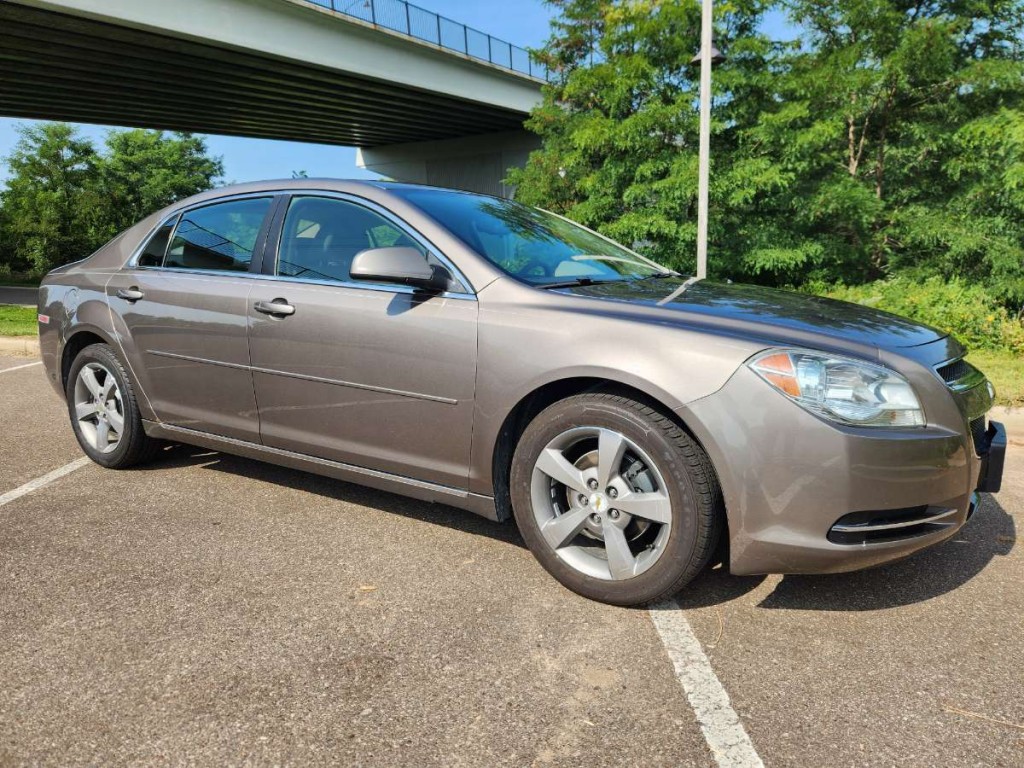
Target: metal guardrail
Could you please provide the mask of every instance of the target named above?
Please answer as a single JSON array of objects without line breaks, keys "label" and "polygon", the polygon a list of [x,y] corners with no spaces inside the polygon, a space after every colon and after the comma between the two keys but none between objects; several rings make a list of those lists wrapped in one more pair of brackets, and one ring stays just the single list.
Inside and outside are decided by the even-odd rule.
[{"label": "metal guardrail", "polygon": [[402,0],[304,0],[312,4],[412,38],[523,74],[547,81],[550,75],[544,66],[534,61],[527,50]]}]

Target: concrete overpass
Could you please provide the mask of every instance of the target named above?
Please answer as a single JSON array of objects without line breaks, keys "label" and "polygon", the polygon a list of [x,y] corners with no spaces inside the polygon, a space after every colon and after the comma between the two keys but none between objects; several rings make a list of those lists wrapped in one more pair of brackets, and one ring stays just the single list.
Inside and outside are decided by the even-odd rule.
[{"label": "concrete overpass", "polygon": [[[369,20],[331,10],[331,0],[0,0],[0,115],[358,146],[362,166],[394,178],[507,195],[501,181],[507,168],[522,164],[536,140],[521,128],[525,116],[540,99],[541,78],[530,74],[514,46],[486,37],[487,61],[475,48],[469,33],[482,34],[397,0],[336,0],[334,8],[371,12]],[[404,8],[405,26],[377,15],[400,18]],[[437,36],[419,33],[423,24]]]}]

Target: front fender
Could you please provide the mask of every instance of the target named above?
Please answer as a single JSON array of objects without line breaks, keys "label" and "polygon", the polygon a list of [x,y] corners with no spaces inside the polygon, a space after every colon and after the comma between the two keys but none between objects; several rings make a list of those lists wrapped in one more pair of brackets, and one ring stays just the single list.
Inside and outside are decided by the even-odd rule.
[{"label": "front fender", "polygon": [[610,312],[581,314],[578,310],[585,298],[548,295],[510,280],[499,280],[480,294],[477,391],[469,485],[472,492],[493,496],[493,457],[503,424],[510,413],[530,394],[556,381],[584,377],[626,385],[643,393],[673,412],[720,389],[745,360],[765,346],[761,343],[666,323],[640,321]]}]

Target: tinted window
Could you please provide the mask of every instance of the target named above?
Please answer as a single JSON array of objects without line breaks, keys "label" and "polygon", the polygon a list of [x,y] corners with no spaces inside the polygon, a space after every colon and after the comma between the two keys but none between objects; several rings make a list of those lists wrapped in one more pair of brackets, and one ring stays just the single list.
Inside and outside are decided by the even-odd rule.
[{"label": "tinted window", "polygon": [[271,197],[230,201],[207,206],[183,213],[174,235],[164,263],[164,267],[228,271],[248,271],[259,231],[272,202]]},{"label": "tinted window", "polygon": [[392,246],[405,246],[415,248],[426,255],[422,247],[383,217],[361,206],[344,201],[318,197],[298,197],[291,202],[284,224],[276,273],[283,276],[301,277],[349,282],[352,261],[359,252],[370,248]]},{"label": "tinted window", "polygon": [[177,218],[173,217],[163,224],[152,236],[142,251],[137,262],[139,266],[158,266],[162,264],[170,236]]},{"label": "tinted window", "polygon": [[478,195],[427,188],[392,187],[391,191],[417,207],[479,254],[506,272],[524,281],[539,285],[583,278],[595,280],[623,280],[650,276],[667,270],[569,221],[550,213],[512,201]]}]

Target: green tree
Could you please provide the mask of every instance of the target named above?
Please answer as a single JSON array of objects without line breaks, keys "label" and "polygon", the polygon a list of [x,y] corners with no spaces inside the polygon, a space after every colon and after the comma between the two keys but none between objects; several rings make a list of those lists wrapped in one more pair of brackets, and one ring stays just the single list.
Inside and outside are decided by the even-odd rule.
[{"label": "green tree", "polygon": [[[620,241],[633,244],[669,265],[690,270],[695,252],[698,124],[698,70],[690,64],[699,46],[700,6],[697,2],[582,0],[551,0],[560,13],[550,40],[537,56],[555,75],[555,81],[545,87],[543,103],[532,114],[526,126],[542,137],[542,148],[532,154],[525,168],[509,174],[519,199],[561,212]],[[731,53],[727,62],[717,69],[713,135],[716,240],[730,239],[734,226],[720,202],[736,193],[727,170],[735,162],[739,130],[750,122],[770,93],[766,88],[765,68],[772,46],[757,30],[766,4],[757,0],[738,0],[718,4],[717,42]],[[774,169],[749,167],[743,172],[763,177]]]},{"label": "green tree", "polygon": [[[898,271],[957,276],[985,283],[1011,306],[1024,301],[1024,8],[1021,0],[787,0],[771,3],[738,0],[716,4],[716,37],[729,59],[715,70],[712,152],[710,271],[712,275],[778,284],[841,280],[857,284]],[[523,170],[509,173],[520,200],[552,208],[682,269],[692,269],[695,229],[697,114],[696,72],[687,65],[698,46],[699,2],[660,0],[550,0],[559,12],[551,38],[538,56],[556,75],[527,124],[543,141]],[[771,42],[758,32],[764,11],[786,10],[795,33],[795,42]]]},{"label": "green tree", "polygon": [[80,137],[73,127],[64,123],[39,123],[18,127],[19,139],[7,160],[10,174],[6,189],[0,195],[3,229],[0,240],[6,265],[12,269],[44,272],[58,265],[87,256],[94,246],[95,238],[91,226],[92,209],[96,202],[91,182],[95,177],[96,154],[90,142]]},{"label": "green tree", "polygon": [[[1019,224],[1024,188],[1024,125],[1022,121],[1024,4],[1016,0],[790,0],[784,4],[800,33],[800,43],[780,49],[773,64],[775,97],[742,135],[739,151],[744,162],[760,161],[771,165],[785,184],[775,188],[753,189],[744,217],[754,235],[741,261],[742,271],[791,281],[809,275],[858,282],[907,268],[990,281],[1008,299],[1024,299],[1024,229]],[[788,251],[774,251],[765,233],[792,246]]]},{"label": "green tree", "polygon": [[160,131],[135,129],[109,132],[106,138],[106,153],[99,159],[97,183],[105,203],[97,226],[108,238],[127,228],[145,216],[178,200],[210,188],[216,178],[224,174],[221,158],[209,156],[204,138],[178,133],[169,136]]}]

